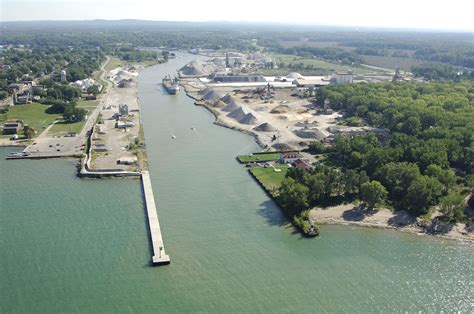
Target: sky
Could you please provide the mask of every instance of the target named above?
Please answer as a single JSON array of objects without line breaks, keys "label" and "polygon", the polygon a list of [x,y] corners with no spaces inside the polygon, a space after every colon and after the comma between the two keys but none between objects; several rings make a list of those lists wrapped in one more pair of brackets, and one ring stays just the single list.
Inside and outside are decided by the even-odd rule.
[{"label": "sky", "polygon": [[259,0],[240,0],[236,1],[220,0],[93,0],[0,0],[0,21],[45,20],[138,19],[164,21],[236,21],[259,22],[275,22],[297,24],[311,24],[320,25],[427,29],[458,30],[474,32],[474,19],[471,14],[474,10],[474,0],[357,0],[300,0],[296,1],[280,0],[269,1]]}]

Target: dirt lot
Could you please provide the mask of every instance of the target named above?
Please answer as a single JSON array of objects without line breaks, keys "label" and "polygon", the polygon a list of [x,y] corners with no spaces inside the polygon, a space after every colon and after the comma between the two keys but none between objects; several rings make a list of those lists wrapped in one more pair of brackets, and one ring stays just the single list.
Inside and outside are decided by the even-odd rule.
[{"label": "dirt lot", "polygon": [[[135,157],[134,151],[128,148],[135,143],[135,138],[139,138],[140,122],[140,117],[139,106],[137,98],[137,85],[136,80],[132,80],[126,87],[119,87],[115,86],[111,89],[107,100],[100,110],[100,121],[96,126],[93,137],[92,146],[92,160],[91,165],[92,169],[120,169],[132,171],[138,170],[136,165],[118,165],[117,160],[124,157]],[[128,114],[117,117],[119,110],[119,104],[126,104],[128,107]],[[115,124],[119,121],[129,123],[131,126],[124,128],[117,128]],[[95,145],[105,145],[106,151],[102,151]]]},{"label": "dirt lot", "polygon": [[[183,81],[184,86],[189,95],[196,99],[205,98],[201,101],[217,114],[219,123],[257,134],[261,142],[268,147],[287,149],[300,149],[306,146],[309,142],[321,140],[332,134],[327,131],[328,127],[336,124],[339,113],[324,114],[306,98],[301,98],[297,95],[303,94],[296,87],[292,88],[271,89],[260,94],[255,92],[256,88],[215,87],[207,88],[196,79],[188,79]],[[263,123],[267,124],[259,128]]]}]

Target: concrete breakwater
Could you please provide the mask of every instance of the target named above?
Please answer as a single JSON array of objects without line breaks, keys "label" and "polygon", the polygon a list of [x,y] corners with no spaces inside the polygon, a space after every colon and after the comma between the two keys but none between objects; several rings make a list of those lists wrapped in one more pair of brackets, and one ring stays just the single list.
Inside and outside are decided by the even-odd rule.
[{"label": "concrete breakwater", "polygon": [[95,169],[91,169],[90,162],[91,164],[91,145],[92,137],[95,131],[93,126],[89,132],[86,143],[86,151],[83,155],[80,164],[78,175],[80,177],[98,178],[109,177],[138,177],[141,175],[140,172],[132,171],[128,171],[120,169],[101,169],[99,170]]},{"label": "concrete breakwater", "polygon": [[152,264],[155,265],[164,265],[170,263],[170,257],[166,254],[162,237],[161,230],[158,218],[158,214],[156,208],[149,172],[147,171],[142,171],[141,177],[145,200],[145,204],[148,218],[150,234],[153,249]]}]

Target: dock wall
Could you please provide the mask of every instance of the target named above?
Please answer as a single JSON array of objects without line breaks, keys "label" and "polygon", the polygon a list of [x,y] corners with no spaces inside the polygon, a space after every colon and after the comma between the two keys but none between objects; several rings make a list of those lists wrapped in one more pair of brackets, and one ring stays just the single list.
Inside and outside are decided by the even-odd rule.
[{"label": "dock wall", "polygon": [[152,265],[162,265],[170,263],[170,257],[166,254],[162,237],[161,230],[158,218],[158,214],[156,208],[150,177],[148,171],[142,171],[141,177],[145,200],[145,204],[148,218],[150,234],[153,250]]}]

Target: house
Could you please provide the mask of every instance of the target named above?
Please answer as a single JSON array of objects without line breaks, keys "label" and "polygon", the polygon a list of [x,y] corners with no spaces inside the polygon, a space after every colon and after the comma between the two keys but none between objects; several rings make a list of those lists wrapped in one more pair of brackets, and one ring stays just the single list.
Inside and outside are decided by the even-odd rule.
[{"label": "house", "polygon": [[13,83],[9,85],[8,86],[8,92],[11,93],[15,92],[16,91],[21,91],[19,90],[23,89],[23,85],[21,84]]},{"label": "house", "polygon": [[314,168],[312,166],[305,161],[301,159],[296,159],[292,164],[293,167],[304,170],[305,171],[310,171]]},{"label": "house", "polygon": [[15,105],[31,103],[33,99],[29,90],[26,90],[20,93],[14,93],[14,97],[13,97]]},{"label": "house", "polygon": [[285,164],[291,164],[297,160],[302,158],[302,156],[299,152],[295,151],[297,152],[284,152],[280,154],[280,160],[279,158],[280,163]]},{"label": "house", "polygon": [[97,85],[101,91],[102,87],[102,86],[94,80],[89,78],[87,78],[83,80],[78,80],[69,84],[71,86],[79,88],[82,92],[87,91],[88,88],[94,85]]},{"label": "house", "polygon": [[23,126],[23,124],[19,121],[15,121],[17,122],[6,122],[3,127],[3,134],[5,135],[18,134],[18,133]]}]

